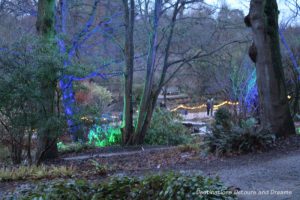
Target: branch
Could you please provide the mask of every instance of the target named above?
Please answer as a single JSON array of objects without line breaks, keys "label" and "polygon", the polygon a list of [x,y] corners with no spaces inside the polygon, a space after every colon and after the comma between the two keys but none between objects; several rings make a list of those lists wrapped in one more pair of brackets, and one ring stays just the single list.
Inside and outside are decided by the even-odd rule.
[{"label": "branch", "polygon": [[210,56],[223,49],[227,46],[228,46],[235,43],[241,44],[243,43],[247,43],[251,41],[249,40],[245,40],[243,41],[237,40],[229,42],[225,44],[224,44],[221,46],[207,53],[202,54],[200,49],[200,51],[199,51],[194,55],[188,58],[185,58],[173,61],[174,62],[168,63],[167,67],[168,66],[169,67],[175,64],[177,64],[183,62],[190,62],[190,61],[198,59],[202,57]]}]

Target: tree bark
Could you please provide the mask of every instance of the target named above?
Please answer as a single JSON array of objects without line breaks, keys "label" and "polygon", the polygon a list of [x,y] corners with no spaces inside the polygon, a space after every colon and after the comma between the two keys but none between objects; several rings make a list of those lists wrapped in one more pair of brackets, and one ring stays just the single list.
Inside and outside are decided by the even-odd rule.
[{"label": "tree bark", "polygon": [[124,11],[125,31],[125,48],[124,52],[125,56],[125,63],[126,63],[124,75],[124,106],[123,111],[122,134],[122,142],[124,145],[131,144],[133,131],[133,116],[132,91],[133,79],[134,57],[134,45],[133,36],[134,32],[135,10],[135,4],[134,0],[130,0],[129,4],[127,0],[123,0]]},{"label": "tree bark", "polygon": [[262,127],[276,134],[277,137],[287,136],[295,133],[295,127],[290,112],[287,97],[284,75],[281,58],[278,28],[278,8],[276,0],[251,0],[249,14],[246,18],[248,23],[246,24],[251,27],[253,32],[253,39],[256,51],[255,53],[257,58],[253,59],[256,63],[257,80],[260,103],[260,109],[261,123]]},{"label": "tree bark", "polygon": [[145,82],[142,96],[139,108],[138,118],[134,136],[134,142],[141,143],[140,139],[137,138],[144,138],[141,136],[145,135],[144,131],[146,127],[151,119],[154,105],[152,105],[153,93],[153,85],[154,73],[156,57],[157,46],[158,28],[159,17],[162,4],[162,0],[156,0],[155,2],[155,6],[153,20],[153,29],[151,34],[149,43],[150,45],[147,61],[147,67],[146,78]]},{"label": "tree bark", "polygon": [[157,85],[153,84],[154,69],[156,57],[157,36],[158,28],[158,23],[160,11],[162,4],[162,0],[155,0],[155,9],[153,19],[153,32],[150,41],[150,49],[148,53],[147,67],[147,71],[143,94],[141,103],[139,109],[139,115],[135,132],[133,139],[132,144],[143,144],[147,131],[149,127],[158,97],[161,90],[164,85],[167,72],[169,64],[168,61],[169,61],[170,49],[172,41],[176,20],[178,14],[180,9],[184,4],[180,5],[180,0],[176,1],[170,26],[170,30],[167,41],[166,47],[164,51],[164,58],[162,70],[160,78]]},{"label": "tree bark", "polygon": [[[54,44],[55,30],[54,26],[55,20],[55,0],[38,0],[38,13],[36,25],[37,32],[40,36],[43,42],[49,45],[53,45],[53,50],[55,50]],[[56,142],[56,135],[55,130],[52,130],[48,127],[44,128],[46,129],[42,128],[43,131],[39,131],[38,136],[38,143],[36,159],[40,161],[51,158],[55,158],[58,156],[58,152]],[[41,82],[42,102],[43,102],[40,109],[40,113],[43,120],[47,121],[54,116],[55,112],[55,98],[56,82],[50,81],[46,79]],[[56,69],[49,69],[48,72],[51,73],[56,73]],[[48,74],[47,77],[55,77],[55,74]]]}]

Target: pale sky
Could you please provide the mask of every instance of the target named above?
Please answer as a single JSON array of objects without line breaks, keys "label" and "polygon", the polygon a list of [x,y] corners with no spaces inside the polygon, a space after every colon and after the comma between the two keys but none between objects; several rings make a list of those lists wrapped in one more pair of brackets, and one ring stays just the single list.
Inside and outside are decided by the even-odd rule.
[{"label": "pale sky", "polygon": [[[230,8],[235,9],[240,9],[244,11],[244,14],[247,14],[249,9],[250,1],[251,0],[205,0],[206,3],[211,5],[218,6],[222,5],[222,2],[227,2],[227,6],[228,4]],[[288,6],[286,5],[285,0],[277,0],[280,12],[280,18],[281,20],[285,20],[290,17],[292,13],[290,11]],[[299,23],[299,20],[298,21]]]}]

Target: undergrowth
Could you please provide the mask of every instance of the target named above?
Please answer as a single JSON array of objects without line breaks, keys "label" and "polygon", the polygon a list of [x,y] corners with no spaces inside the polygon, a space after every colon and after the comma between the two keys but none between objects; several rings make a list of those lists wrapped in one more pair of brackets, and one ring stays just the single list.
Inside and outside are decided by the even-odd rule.
[{"label": "undergrowth", "polygon": [[250,118],[242,121],[238,123],[234,123],[231,115],[229,111],[225,108],[221,108],[216,112],[215,117],[215,122],[212,127],[212,132],[206,135],[204,139],[204,142],[209,152],[219,155],[237,154],[261,151],[265,150],[274,146],[275,142],[275,135],[264,129],[259,129],[256,122],[255,118]]},{"label": "undergrowth", "polygon": [[233,192],[228,190],[218,178],[210,178],[199,175],[185,175],[177,173],[170,173],[166,174],[148,176],[143,178],[121,177],[117,177],[96,184],[92,184],[82,180],[77,180],[58,182],[51,184],[40,185],[33,189],[26,189],[16,192],[10,196],[18,199],[29,200],[35,199],[44,200],[63,200],[67,199],[78,200],[145,200],[203,200],[212,200],[221,199],[225,200],[236,199],[236,198]]}]

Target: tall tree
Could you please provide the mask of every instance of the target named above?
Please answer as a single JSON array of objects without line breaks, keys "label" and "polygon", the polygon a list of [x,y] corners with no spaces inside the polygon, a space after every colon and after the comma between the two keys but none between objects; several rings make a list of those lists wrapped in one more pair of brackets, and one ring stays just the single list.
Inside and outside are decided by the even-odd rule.
[{"label": "tall tree", "polygon": [[287,136],[295,133],[295,127],[290,113],[286,90],[284,74],[281,58],[279,38],[278,15],[279,14],[278,7],[276,0],[251,0],[249,15],[246,16],[245,21],[247,26],[251,27],[253,34],[253,43],[249,50],[249,54],[251,58],[256,64],[257,81],[259,94],[260,106],[261,110],[260,111],[261,124],[263,128],[267,129],[274,133],[279,137]]},{"label": "tall tree", "polygon": [[[135,133],[133,139],[133,143],[138,144],[143,143],[145,135],[149,125],[157,98],[155,94],[153,86],[154,86],[154,76],[156,56],[157,52],[158,34],[158,26],[160,14],[162,6],[162,0],[156,0],[154,9],[153,20],[152,19],[153,26],[149,41],[150,47],[148,53],[147,63],[146,70],[146,77],[142,96],[139,109],[139,114],[136,125],[135,129]],[[159,92],[161,89],[159,87]]]},{"label": "tall tree", "polygon": [[[56,70],[56,66],[50,65],[45,64],[43,71],[44,71],[43,78],[44,79],[41,84],[42,97],[42,101],[40,111],[41,120],[45,122],[45,127],[40,129],[38,135],[38,144],[37,157],[36,155],[37,162],[50,158],[54,158],[58,156],[56,141],[56,130],[50,128],[51,123],[51,119],[55,116],[55,94],[57,82],[56,77],[57,72]],[[37,31],[41,39],[41,43],[47,47],[45,51],[55,51],[56,49],[54,42],[55,36],[55,0],[38,0],[38,12],[36,26]]]},{"label": "tall tree", "polygon": [[125,33],[125,47],[124,52],[125,56],[125,60],[124,83],[124,106],[123,113],[122,136],[122,141],[124,145],[130,143],[132,132],[133,134],[133,116],[132,91],[133,79],[134,57],[134,45],[133,36],[134,32],[135,12],[135,0],[126,1],[128,0],[123,0],[124,11]]}]

